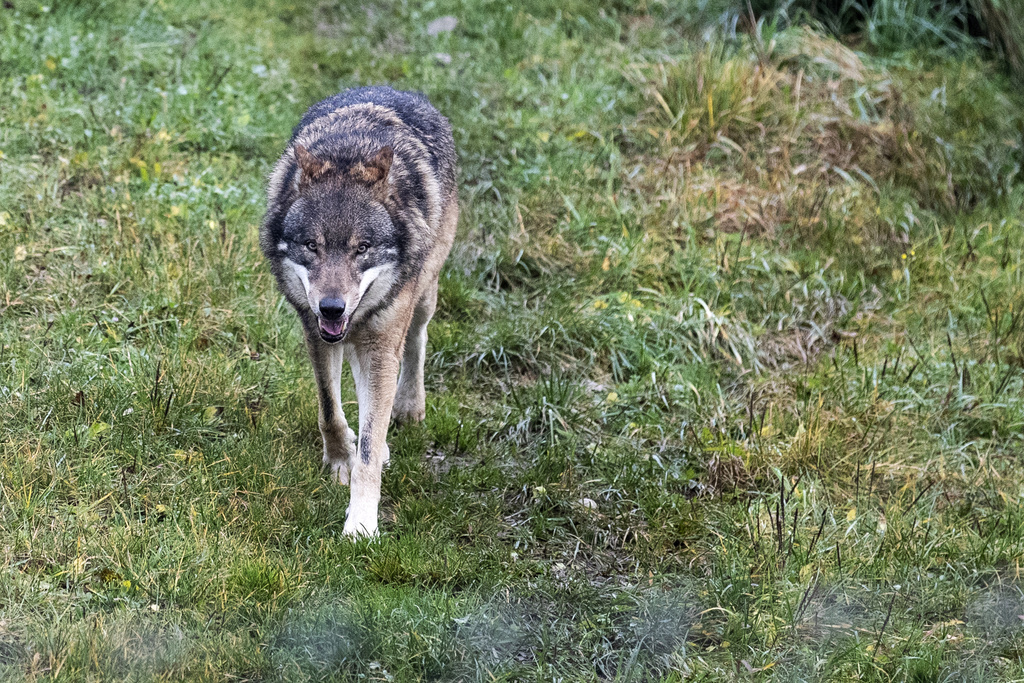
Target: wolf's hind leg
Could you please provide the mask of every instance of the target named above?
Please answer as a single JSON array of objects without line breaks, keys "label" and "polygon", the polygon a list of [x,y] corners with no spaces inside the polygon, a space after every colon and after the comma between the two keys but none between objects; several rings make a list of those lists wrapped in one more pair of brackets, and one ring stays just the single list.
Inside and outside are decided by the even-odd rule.
[{"label": "wolf's hind leg", "polygon": [[318,388],[319,408],[319,426],[323,440],[323,464],[329,470],[332,481],[342,484],[349,484],[350,463],[356,452],[356,435],[349,427],[342,408],[340,383],[343,364],[343,353],[341,344],[328,344],[320,339],[318,333],[307,329],[306,334],[307,345]]},{"label": "wolf's hind leg", "polygon": [[400,374],[392,416],[395,421],[400,423],[422,421],[425,415],[424,363],[427,340],[427,326],[436,308],[438,286],[436,280],[430,289],[425,292],[416,306],[411,324],[406,336]]}]

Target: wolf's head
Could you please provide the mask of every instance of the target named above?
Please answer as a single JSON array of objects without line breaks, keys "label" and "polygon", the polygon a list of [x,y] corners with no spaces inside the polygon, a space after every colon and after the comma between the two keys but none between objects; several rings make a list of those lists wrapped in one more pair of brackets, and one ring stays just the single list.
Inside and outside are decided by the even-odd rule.
[{"label": "wolf's head", "polygon": [[317,158],[301,145],[295,145],[294,152],[299,171],[298,196],[284,217],[282,238],[277,247],[281,260],[285,286],[293,300],[306,300],[310,309],[317,317],[321,338],[330,343],[339,342],[347,336],[353,317],[370,308],[389,292],[397,276],[400,233],[385,206],[388,193],[388,178],[393,158],[393,150],[386,146],[364,160],[342,169]]}]

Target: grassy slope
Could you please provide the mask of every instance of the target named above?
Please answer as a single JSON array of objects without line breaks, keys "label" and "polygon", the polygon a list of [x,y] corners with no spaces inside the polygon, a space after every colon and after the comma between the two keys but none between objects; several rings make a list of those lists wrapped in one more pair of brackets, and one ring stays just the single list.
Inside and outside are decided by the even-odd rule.
[{"label": "grassy slope", "polygon": [[[43,9],[33,3],[0,10],[0,654],[0,676],[17,680],[425,680],[1016,680],[1022,675],[1021,506],[1022,357],[1021,108],[999,76],[975,58],[929,55],[872,61],[800,28],[704,44],[699,28],[716,17],[653,7],[650,17],[590,3],[508,5],[497,2],[378,3],[350,11],[272,2],[204,5],[161,1]],[[427,424],[393,432],[380,541],[352,543],[340,536],[347,496],[319,473],[315,395],[294,318],[275,291],[255,244],[265,174],[306,105],[347,85],[384,81],[425,91],[453,121],[461,154],[464,218],[431,331]],[[448,13],[460,19],[455,32],[429,36],[427,22]]]}]

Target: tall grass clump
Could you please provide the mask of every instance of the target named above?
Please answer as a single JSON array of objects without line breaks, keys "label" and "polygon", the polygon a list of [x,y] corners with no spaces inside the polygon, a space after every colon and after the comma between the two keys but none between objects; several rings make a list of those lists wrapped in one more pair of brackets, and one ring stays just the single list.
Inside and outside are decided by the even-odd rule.
[{"label": "tall grass clump", "polygon": [[786,117],[786,109],[779,106],[778,97],[785,77],[771,64],[761,61],[749,50],[728,45],[721,41],[713,41],[698,51],[658,65],[650,91],[651,95],[658,105],[658,120],[676,142],[713,142],[721,136],[739,141]]},{"label": "tall grass clump", "polygon": [[1018,83],[1024,83],[1024,0],[972,0],[972,6],[977,14],[982,19],[993,47],[1003,60]]},{"label": "tall grass clump", "polygon": [[862,31],[869,44],[881,52],[895,52],[939,47],[955,49],[970,43],[970,37],[966,30],[969,12],[966,3],[961,0],[874,0],[870,2],[855,3],[851,6],[862,15]]}]

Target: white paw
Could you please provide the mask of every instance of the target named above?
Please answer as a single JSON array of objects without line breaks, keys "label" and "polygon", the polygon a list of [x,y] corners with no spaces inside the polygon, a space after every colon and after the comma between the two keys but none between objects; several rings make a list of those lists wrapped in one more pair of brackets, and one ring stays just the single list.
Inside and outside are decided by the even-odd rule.
[{"label": "white paw", "polygon": [[345,485],[349,485],[349,464],[347,460],[336,460],[330,459],[325,455],[323,459],[324,466],[328,468],[331,481],[338,484]]},{"label": "white paw", "polygon": [[372,537],[377,535],[378,531],[377,498],[373,497],[369,499],[360,497],[358,486],[353,491],[353,495],[348,506],[343,533],[352,537]]},{"label": "white paw", "polygon": [[[341,442],[328,438],[325,434],[324,443],[324,454],[322,460],[323,465],[329,472],[332,481],[339,484],[348,485],[350,480],[350,464],[356,453],[356,434],[352,429],[346,427],[345,434]],[[333,442],[333,447],[329,445]]]},{"label": "white paw", "polygon": [[345,535],[355,538],[366,537],[375,537],[378,533],[378,528],[376,515],[366,518],[361,519],[358,515],[354,515],[350,512],[347,516],[343,531]]}]

